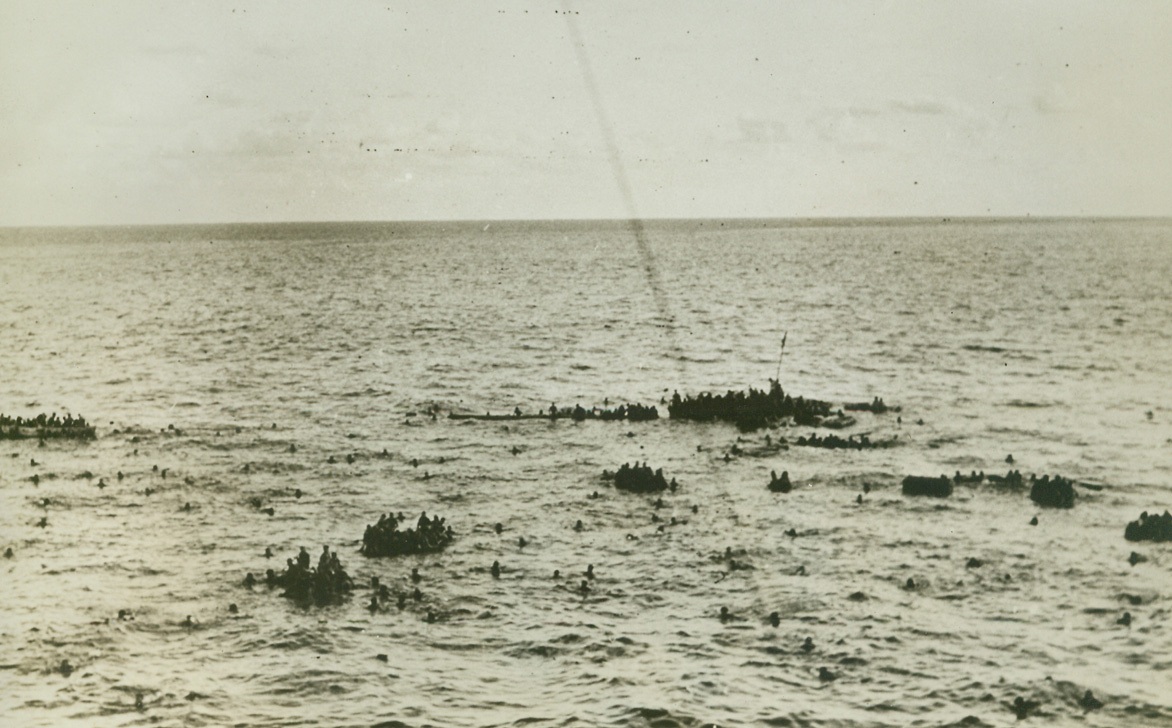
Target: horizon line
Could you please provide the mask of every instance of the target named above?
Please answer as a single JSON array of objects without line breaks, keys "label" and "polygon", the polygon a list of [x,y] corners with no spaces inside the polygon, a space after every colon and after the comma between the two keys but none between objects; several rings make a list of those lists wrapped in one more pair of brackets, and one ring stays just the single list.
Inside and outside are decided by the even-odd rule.
[{"label": "horizon line", "polygon": [[838,222],[898,222],[911,223],[960,222],[1043,222],[1066,221],[1147,221],[1172,220],[1172,215],[1117,215],[1107,214],[1085,215],[1026,215],[898,215],[886,216],[864,215],[771,217],[761,216],[737,217],[642,217],[634,218],[612,217],[554,218],[455,218],[268,220],[197,222],[167,222],[99,223],[0,224],[0,230],[29,229],[145,228],[152,227],[202,227],[284,225],[343,225],[366,224],[388,225],[393,224],[413,225],[426,224],[531,224],[566,223],[611,223],[615,224],[650,223],[685,223],[722,222],[749,223],[765,222],[795,224],[822,224]]}]

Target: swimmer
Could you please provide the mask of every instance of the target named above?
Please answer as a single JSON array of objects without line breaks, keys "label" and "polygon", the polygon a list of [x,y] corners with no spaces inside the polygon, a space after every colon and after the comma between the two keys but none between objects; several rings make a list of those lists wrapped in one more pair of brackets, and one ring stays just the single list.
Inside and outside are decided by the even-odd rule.
[{"label": "swimmer", "polygon": [[594,568],[592,564],[590,564],[587,569],[584,575],[587,579],[592,580],[595,578]]},{"label": "swimmer", "polygon": [[779,626],[780,622],[779,612],[773,611],[769,616],[769,622],[771,626],[775,628]]},{"label": "swimmer", "polygon": [[576,531],[581,531],[585,528],[584,527],[582,520],[578,519],[574,527],[575,532]]},{"label": "swimmer", "polygon": [[815,649],[815,646],[811,637],[807,636],[804,641],[800,648],[803,652],[808,653]]},{"label": "swimmer", "polygon": [[420,575],[417,567],[412,569],[410,577],[413,582],[418,583],[421,579],[421,575]]},{"label": "swimmer", "polygon": [[229,613],[234,614],[238,614],[238,606],[234,603],[230,603],[228,609]]},{"label": "swimmer", "polygon": [[721,606],[719,617],[722,622],[727,622],[733,618],[727,606]]},{"label": "swimmer", "polygon": [[494,578],[499,578],[501,573],[501,569],[498,561],[494,561],[491,568],[491,573]]},{"label": "swimmer", "polygon": [[1014,699],[1013,704],[1008,706],[1010,710],[1014,713],[1017,719],[1020,720],[1027,718],[1031,712],[1035,710],[1040,704],[1036,701],[1028,701],[1019,696]]},{"label": "swimmer", "polygon": [[1094,696],[1091,690],[1086,690],[1080,701],[1080,706],[1087,711],[1101,709],[1104,704]]}]

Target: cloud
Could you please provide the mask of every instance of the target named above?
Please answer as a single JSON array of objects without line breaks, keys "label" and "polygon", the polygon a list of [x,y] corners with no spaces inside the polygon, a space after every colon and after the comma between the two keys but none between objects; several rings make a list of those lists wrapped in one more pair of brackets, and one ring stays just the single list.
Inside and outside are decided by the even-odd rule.
[{"label": "cloud", "polygon": [[784,121],[774,118],[760,118],[752,116],[740,116],[736,120],[740,136],[739,141],[743,143],[754,144],[774,144],[788,142],[790,138],[787,127]]},{"label": "cloud", "polygon": [[954,114],[958,112],[952,104],[936,100],[917,100],[913,101],[895,100],[889,104],[891,109],[897,112],[919,115],[931,115],[936,116]]}]

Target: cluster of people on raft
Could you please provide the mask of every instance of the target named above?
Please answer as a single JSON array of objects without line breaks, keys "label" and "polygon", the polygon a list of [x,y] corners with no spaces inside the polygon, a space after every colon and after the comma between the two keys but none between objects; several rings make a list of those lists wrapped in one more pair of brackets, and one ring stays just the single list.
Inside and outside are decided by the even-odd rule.
[{"label": "cluster of people on raft", "polygon": [[1138,520],[1130,522],[1125,528],[1125,539],[1131,541],[1150,541],[1157,542],[1172,541],[1172,515],[1166,509],[1162,515],[1150,514],[1145,511],[1140,516]]},{"label": "cluster of people on raft", "polygon": [[885,403],[882,398],[876,396],[870,403],[865,402],[857,403],[846,403],[843,408],[848,411],[868,411],[878,415],[890,411],[900,411],[900,407],[888,407]]},{"label": "cluster of people on raft", "polygon": [[[1030,481],[1031,485],[1030,496],[1031,500],[1042,506],[1060,508],[1070,508],[1074,506],[1076,494],[1073,488],[1073,481],[1056,475],[1052,478],[1048,475],[1043,475],[1040,479],[1031,474]],[[1017,476],[1020,480],[1020,472]]]},{"label": "cluster of people on raft", "polygon": [[[956,471],[952,481],[958,485],[965,484],[979,485],[987,480],[992,484],[1006,487],[1017,488],[1024,486],[1025,482],[1024,478],[1019,470],[1009,470],[1004,476],[993,474],[986,475],[985,471],[972,471],[968,476]],[[1031,474],[1030,479],[1031,485],[1036,481],[1036,476]]]},{"label": "cluster of people on raft", "polygon": [[67,414],[63,417],[54,412],[48,415],[42,413],[32,418],[16,417],[0,414],[0,439],[57,438],[90,439],[95,436],[95,429],[87,423],[84,417]]},{"label": "cluster of people on raft", "polygon": [[704,421],[718,420],[732,422],[744,431],[772,425],[785,418],[792,418],[796,425],[814,426],[820,418],[831,415],[831,406],[828,402],[800,397],[794,398],[784,392],[778,381],[771,379],[768,392],[752,388],[748,392],[728,390],[724,395],[703,393],[695,397],[690,396],[682,397],[675,391],[667,410],[673,419]]},{"label": "cluster of people on raft", "polygon": [[[335,551],[330,551],[329,546],[324,546],[316,568],[311,567],[311,556],[303,546],[295,559],[287,559],[285,571],[278,573],[271,568],[266,571],[265,583],[272,587],[284,587],[283,595],[300,603],[322,606],[339,602],[353,590],[353,583],[341,564]],[[244,581],[245,586],[252,587],[257,581],[252,573],[248,573]]]},{"label": "cluster of people on raft", "polygon": [[604,477],[613,478],[614,485],[617,489],[640,493],[657,492],[669,489],[674,492],[678,487],[675,477],[668,482],[661,468],[653,470],[645,462],[641,465],[637,462],[633,465],[625,463],[614,473],[604,472]]},{"label": "cluster of people on raft", "polygon": [[[560,418],[568,418],[574,421],[583,421],[589,419],[612,421],[624,420],[631,421],[650,421],[660,418],[656,406],[645,406],[637,403],[633,404],[624,404],[614,408],[594,407],[587,409],[578,404],[571,408],[559,408],[552,403],[547,411],[551,421]],[[520,417],[519,408],[513,412]]]},{"label": "cluster of people on raft", "polygon": [[450,543],[453,537],[453,532],[450,526],[446,526],[444,517],[429,518],[425,512],[420,515],[414,528],[399,529],[400,523],[407,522],[401,512],[397,515],[392,513],[382,515],[377,523],[366,527],[363,538],[362,554],[372,557],[427,553],[440,551]]},{"label": "cluster of people on raft", "polygon": [[834,434],[820,436],[816,433],[812,433],[807,437],[802,435],[796,439],[795,445],[831,449],[850,449],[859,450],[883,447],[885,443],[879,442],[872,442],[867,434],[851,435],[845,438]]}]

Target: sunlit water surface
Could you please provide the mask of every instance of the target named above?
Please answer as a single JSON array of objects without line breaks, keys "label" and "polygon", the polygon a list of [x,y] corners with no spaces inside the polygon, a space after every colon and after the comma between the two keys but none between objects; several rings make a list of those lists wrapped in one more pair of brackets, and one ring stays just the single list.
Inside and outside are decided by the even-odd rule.
[{"label": "sunlit water surface", "polygon": [[[645,255],[624,223],[312,225],[0,231],[0,411],[12,415],[76,412],[100,425],[94,443],[0,441],[0,538],[15,554],[0,563],[0,723],[26,725],[733,726],[1014,725],[1014,697],[1040,702],[1030,724],[1172,725],[1172,632],[1169,628],[1172,544],[1129,544],[1122,529],[1142,511],[1172,508],[1172,223],[1160,221],[794,223],[710,221],[647,224]],[[451,421],[445,414],[627,402],[657,403],[672,394],[763,387],[779,372],[787,391],[841,403],[882,397],[902,413],[861,414],[849,433],[899,439],[896,448],[856,452],[794,448],[758,456],[766,434],[685,422]],[[343,606],[306,610],[242,578],[328,543],[360,586]],[[1072,511],[1039,510],[1024,493],[964,485],[948,500],[903,498],[902,477],[1012,468],[1086,482]],[[457,538],[443,554],[368,560],[357,552],[365,526],[389,510],[445,516]],[[653,497],[616,493],[599,475],[634,459],[662,468],[682,486],[656,510]],[[372,574],[402,593],[417,566],[423,600],[371,614],[366,608]],[[770,470],[787,470],[799,488],[785,496],[766,491]],[[1078,701],[1089,688],[1106,706],[1086,714]],[[598,574],[587,597],[576,590],[588,564]],[[727,547],[749,568],[730,570]],[[779,427],[770,439],[810,432]]]}]

